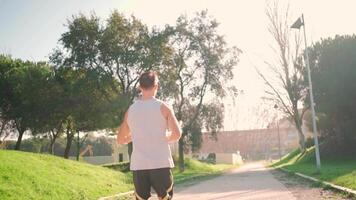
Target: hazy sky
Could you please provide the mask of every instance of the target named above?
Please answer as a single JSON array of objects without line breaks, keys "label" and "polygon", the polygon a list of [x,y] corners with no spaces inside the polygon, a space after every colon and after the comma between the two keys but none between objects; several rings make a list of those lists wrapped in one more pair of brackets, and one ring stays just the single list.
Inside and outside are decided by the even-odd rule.
[{"label": "hazy sky", "polygon": [[[191,17],[194,12],[204,9],[208,9],[210,15],[214,16],[220,23],[220,33],[225,35],[227,41],[230,46],[236,46],[244,52],[240,58],[240,62],[235,70],[235,78],[234,82],[238,88],[244,90],[244,95],[240,95],[237,107],[231,108],[232,112],[227,113],[226,129],[242,129],[257,128],[262,125],[254,114],[261,105],[261,98],[264,94],[263,84],[258,78],[254,70],[253,65],[261,65],[262,61],[271,59],[274,55],[270,47],[272,42],[267,29],[267,19],[265,15],[265,8],[266,2],[261,0],[184,0],[86,0],[0,0],[0,53],[7,53],[16,58],[28,59],[33,61],[48,60],[48,55],[57,44],[59,37],[66,29],[64,25],[67,18],[80,12],[87,14],[94,10],[102,19],[106,19],[110,12],[115,9],[128,15],[133,14],[149,26],[158,25],[173,24],[180,14],[186,14]],[[307,29],[308,43],[315,42],[320,39],[338,34],[351,34],[356,33],[356,27],[355,23],[356,15],[354,11],[356,4],[354,0],[327,1],[323,0],[290,0],[290,6],[291,14],[295,19],[304,13]]]}]

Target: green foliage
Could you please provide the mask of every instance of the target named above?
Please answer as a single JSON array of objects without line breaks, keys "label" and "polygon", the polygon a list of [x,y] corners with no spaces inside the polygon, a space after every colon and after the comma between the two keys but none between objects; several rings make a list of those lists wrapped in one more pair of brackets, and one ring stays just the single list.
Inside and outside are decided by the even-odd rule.
[{"label": "green foliage", "polygon": [[[39,75],[25,76],[24,66],[16,69],[18,77],[13,76],[9,80],[14,83],[22,83],[23,88],[19,87],[23,92],[17,92],[25,98],[14,98],[20,103],[26,102],[37,103],[17,110],[21,115],[32,114],[36,117],[24,117],[20,119],[30,119],[36,122],[21,123],[25,130],[30,130],[34,133],[48,133],[52,146],[60,135],[65,132],[67,136],[67,148],[69,148],[76,133],[108,128],[115,128],[121,120],[125,111],[137,95],[138,76],[143,72],[152,69],[160,72],[162,89],[158,95],[164,99],[173,102],[177,116],[183,123],[184,136],[193,150],[200,149],[202,130],[210,131],[213,137],[222,128],[223,120],[223,110],[222,99],[230,93],[236,94],[236,89],[229,84],[233,77],[232,69],[237,63],[240,50],[228,47],[222,35],[218,34],[218,23],[204,11],[197,13],[195,17],[191,19],[182,16],[178,18],[176,26],[167,26],[164,30],[150,29],[134,16],[127,17],[114,10],[104,22],[93,13],[88,16],[80,14],[69,19],[67,25],[67,31],[63,33],[59,41],[60,45],[49,57],[54,68],[44,63],[31,63],[27,62],[26,65],[35,65],[33,74],[39,73]],[[36,97],[30,100],[29,93],[42,96],[40,100]],[[209,93],[215,96],[214,101],[206,100]],[[24,79],[33,76],[39,81]],[[20,66],[25,64],[19,60]],[[16,118],[11,115],[10,119]],[[7,62],[5,57],[3,63]]]},{"label": "green foliage", "polygon": [[[173,100],[175,109],[179,119],[183,121],[185,128],[184,138],[188,134],[194,148],[200,146],[202,126],[214,134],[222,127],[223,115],[221,101],[229,92],[237,92],[234,87],[227,84],[233,77],[232,68],[238,63],[237,55],[241,52],[236,48],[228,48],[223,37],[217,33],[218,23],[204,11],[197,13],[196,17],[190,20],[183,16],[178,18],[176,27],[167,26],[164,30],[153,29],[149,30],[147,26],[133,16],[127,17],[114,10],[104,23],[94,14],[87,16],[81,14],[70,19],[67,24],[68,30],[61,35],[60,46],[51,56],[51,61],[59,66],[81,69],[92,69],[118,80],[120,86],[114,90],[117,94],[127,97],[128,101],[127,107],[137,95],[138,78],[142,72],[153,69],[159,72],[162,86],[158,96],[168,101]],[[203,99],[209,92],[220,98],[213,104],[207,104]],[[125,110],[115,109],[122,117]],[[215,112],[213,108],[219,108]]]},{"label": "green foliage", "polygon": [[[111,86],[112,92],[118,96],[117,103],[118,108],[110,110],[116,113],[115,120],[121,121],[128,107],[138,95],[138,78],[141,73],[153,69],[159,72],[161,67],[166,61],[165,57],[169,52],[167,47],[165,34],[156,29],[148,30],[147,26],[139,20],[133,16],[127,18],[115,9],[104,23],[94,13],[89,16],[81,14],[70,19],[67,24],[68,29],[59,40],[60,46],[54,51],[50,57],[51,62],[60,67],[78,69],[88,69],[96,71],[100,75],[111,78],[112,82]],[[111,121],[106,115],[105,120],[95,119],[102,123]],[[87,123],[95,121],[88,119]],[[87,126],[92,123],[83,124],[83,126]],[[97,86],[102,87],[98,82]],[[109,110],[105,110],[109,113]]]},{"label": "green foliage", "polygon": [[12,120],[14,123],[18,132],[18,142],[15,149],[20,149],[21,140],[23,135],[26,130],[31,130],[32,134],[37,134],[41,128],[41,120],[47,117],[46,107],[44,107],[46,100],[47,84],[51,71],[49,66],[45,63],[40,63],[24,62],[20,60],[14,60],[7,56],[0,56],[1,74],[0,78],[2,83],[0,87],[1,93],[1,112],[2,118],[8,121]]},{"label": "green foliage", "polygon": [[61,97],[63,101],[59,110],[67,114],[65,116],[71,116],[74,121],[74,129],[78,131],[88,131],[106,128],[115,128],[119,122],[119,117],[115,111],[119,110],[122,105],[117,94],[112,89],[112,85],[118,86],[117,82],[110,77],[98,74],[95,70],[89,69],[81,69],[61,68],[56,71],[58,80],[63,88],[65,92]]},{"label": "green foliage", "polygon": [[318,127],[322,135],[325,139],[322,150],[326,153],[333,153],[354,155],[356,152],[355,144],[356,140],[356,108],[355,104],[356,100],[356,86],[354,82],[356,79],[356,35],[351,36],[337,36],[334,38],[323,39],[319,42],[313,45],[310,49],[310,58],[314,93],[316,105],[316,110],[318,113]]},{"label": "green foliage", "polygon": [[102,74],[107,75],[118,80],[120,88],[114,87],[117,94],[122,94],[127,95],[131,103],[137,92],[137,87],[139,75],[145,71],[153,69],[158,70],[161,64],[165,61],[164,57],[167,52],[165,44],[166,37],[159,31],[154,29],[150,31],[146,25],[133,16],[129,18],[114,10],[104,24],[94,13],[88,17],[81,14],[70,19],[67,24],[68,30],[62,34],[60,41],[61,46],[52,54],[50,58],[52,62],[59,66],[81,68],[94,69]]},{"label": "green foliage", "polygon": [[74,199],[97,199],[100,197],[113,195],[117,193],[129,191],[133,189],[132,181],[130,177],[125,174],[98,166],[73,161],[48,155],[11,151],[0,150],[0,199],[17,200],[26,199]]},{"label": "green foliage", "polygon": [[[169,39],[169,45],[171,48],[171,63],[166,70],[166,75],[163,79],[171,79],[175,84],[163,80],[163,92],[167,98],[173,100],[173,106],[178,120],[182,121],[182,128],[183,132],[180,144],[180,156],[182,156],[183,147],[190,147],[194,152],[200,148],[202,139],[202,129],[211,132],[213,137],[218,130],[222,128],[223,118],[223,112],[222,99],[231,93],[233,98],[236,91],[235,87],[228,85],[233,77],[232,68],[238,63],[238,56],[241,51],[234,47],[230,48],[227,46],[223,36],[218,33],[218,24],[216,20],[208,15],[207,11],[202,11],[197,13],[191,20],[182,15],[178,18],[174,27],[167,27],[166,31]],[[213,101],[207,99],[208,94],[215,96]]]},{"label": "green foliage", "polygon": [[[91,145],[93,149],[93,156],[111,156],[112,152],[112,146],[111,146],[115,139],[113,138],[109,139],[109,138],[103,136],[94,138],[89,135],[82,145],[81,150],[87,146],[87,145]],[[23,151],[37,153],[44,153],[48,152],[51,147],[50,144],[51,140],[47,137],[34,137],[26,139],[22,140],[21,149]],[[63,156],[65,150],[66,144],[66,139],[64,136],[56,139],[54,147],[53,155],[59,156]],[[15,141],[7,141],[7,149],[14,149],[15,145]],[[68,155],[71,156],[76,156],[76,148],[71,148]]]},{"label": "green foliage", "polygon": [[[52,147],[62,132],[73,134],[79,131],[89,131],[101,129],[113,129],[117,127],[122,117],[118,111],[123,111],[128,101],[114,91],[120,89],[119,83],[112,77],[105,74],[100,74],[97,70],[82,68],[76,69],[60,67],[55,68],[45,63],[38,63],[26,62],[19,60],[14,60],[7,56],[1,56],[0,61],[1,69],[0,73],[1,91],[1,119],[5,122],[14,122],[19,134],[17,143],[15,148],[20,149],[23,134],[26,130],[30,130],[33,135],[40,134],[47,134],[51,139]],[[53,148],[50,148],[50,152],[53,152]],[[67,130],[70,126],[71,130]]]}]

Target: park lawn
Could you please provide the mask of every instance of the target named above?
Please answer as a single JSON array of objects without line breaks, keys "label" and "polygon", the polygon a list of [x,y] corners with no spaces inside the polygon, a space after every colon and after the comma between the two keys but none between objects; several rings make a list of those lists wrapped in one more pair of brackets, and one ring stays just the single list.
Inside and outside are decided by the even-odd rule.
[{"label": "park lawn", "polygon": [[271,167],[279,168],[283,168],[294,172],[298,172],[306,175],[314,177],[320,180],[329,182],[345,187],[356,190],[356,162],[355,158],[340,158],[342,157],[334,158],[326,158],[326,155],[321,155],[321,169],[319,174],[317,170],[315,162],[315,152],[313,147],[308,149],[306,153],[302,156],[299,150],[297,150],[284,157],[282,160],[271,165]]},{"label": "park lawn", "polygon": [[186,158],[185,161],[185,168],[184,172],[179,172],[178,166],[176,166],[173,170],[174,181],[176,185],[178,185],[194,179],[205,177],[216,176],[221,174],[227,170],[228,170],[238,166],[234,165],[220,164],[213,164],[203,163],[196,160],[190,158]]},{"label": "park lawn", "polygon": [[[49,199],[54,200],[61,199],[72,200],[86,199],[90,200],[126,192],[133,190],[132,177],[132,173],[129,172],[125,173],[100,166],[96,166],[80,162],[64,159],[60,157],[44,154],[38,154],[20,151],[0,150],[0,199],[13,200],[20,200],[24,199],[29,200],[45,200]],[[185,171],[181,173],[177,168],[173,169],[174,180],[176,185],[186,182],[193,179],[218,175],[229,169],[237,166],[230,165],[216,165],[203,163],[196,160],[187,158],[185,165]]]},{"label": "park lawn", "polygon": [[12,200],[33,199],[39,200],[44,199],[49,199],[53,200],[60,199],[74,200],[85,199],[97,199],[102,196],[109,196],[121,192],[125,192],[133,189],[130,177],[123,173],[102,167],[65,159],[55,156],[43,154],[37,154],[18,151],[0,150],[0,199]]}]

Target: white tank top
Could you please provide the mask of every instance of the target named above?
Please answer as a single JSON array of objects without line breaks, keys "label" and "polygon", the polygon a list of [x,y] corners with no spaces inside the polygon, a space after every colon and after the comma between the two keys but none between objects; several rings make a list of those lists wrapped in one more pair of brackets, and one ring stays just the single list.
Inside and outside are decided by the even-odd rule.
[{"label": "white tank top", "polygon": [[156,169],[161,168],[173,168],[174,164],[168,142],[166,138],[167,123],[161,112],[161,106],[163,102],[157,99],[154,98],[146,100],[138,100],[133,104],[130,107],[128,111],[128,124],[132,136],[133,150],[131,158],[130,167],[131,170]]}]

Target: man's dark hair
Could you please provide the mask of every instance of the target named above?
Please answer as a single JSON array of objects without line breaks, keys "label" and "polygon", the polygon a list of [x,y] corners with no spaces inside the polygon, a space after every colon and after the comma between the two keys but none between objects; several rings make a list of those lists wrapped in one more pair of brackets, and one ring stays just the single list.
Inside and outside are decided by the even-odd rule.
[{"label": "man's dark hair", "polygon": [[157,82],[158,84],[158,76],[156,72],[152,71],[148,71],[141,74],[141,75],[139,79],[139,83],[141,88],[145,89],[149,89],[153,87]]}]

